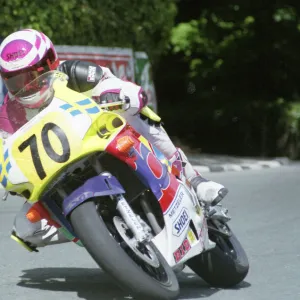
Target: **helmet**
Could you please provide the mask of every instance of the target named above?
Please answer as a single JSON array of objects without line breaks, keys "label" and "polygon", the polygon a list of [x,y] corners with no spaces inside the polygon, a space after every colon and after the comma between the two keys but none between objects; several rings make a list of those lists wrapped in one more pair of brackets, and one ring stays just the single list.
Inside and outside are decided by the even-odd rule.
[{"label": "helmet", "polygon": [[0,73],[6,87],[11,98],[18,92],[16,99],[27,108],[36,108],[45,100],[46,92],[50,90],[39,82],[39,85],[35,84],[27,85],[30,83],[36,78],[42,74],[57,68],[59,64],[57,53],[50,39],[44,33],[31,29],[24,29],[13,33],[6,37],[2,42],[0,46]]}]

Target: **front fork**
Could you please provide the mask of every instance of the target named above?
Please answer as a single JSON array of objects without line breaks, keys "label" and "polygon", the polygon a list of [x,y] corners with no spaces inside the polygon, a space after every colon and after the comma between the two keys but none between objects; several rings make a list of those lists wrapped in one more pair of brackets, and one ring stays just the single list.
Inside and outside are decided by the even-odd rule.
[{"label": "front fork", "polygon": [[137,216],[132,209],[122,194],[117,195],[111,196],[117,203],[116,207],[128,227],[132,232],[137,241],[142,242],[149,241],[151,237],[150,234],[151,230],[146,223],[142,221],[142,219]]},{"label": "front fork", "polygon": [[[127,201],[121,193],[117,195],[112,195],[109,197],[117,203],[116,207],[128,227],[132,232],[135,238],[140,242],[149,241],[150,237],[151,228],[140,218],[134,213]],[[95,171],[99,174],[106,174],[104,173],[111,174],[104,170],[98,160],[94,157],[90,158]]]}]

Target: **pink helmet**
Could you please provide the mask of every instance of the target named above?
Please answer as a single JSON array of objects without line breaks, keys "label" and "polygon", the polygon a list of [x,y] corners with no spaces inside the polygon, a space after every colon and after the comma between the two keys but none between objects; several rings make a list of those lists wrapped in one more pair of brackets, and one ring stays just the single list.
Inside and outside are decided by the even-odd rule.
[{"label": "pink helmet", "polygon": [[[31,29],[24,29],[11,34],[4,39],[0,46],[0,74],[9,92],[10,96],[14,95],[39,76],[44,73],[56,69],[59,64],[57,53],[50,39],[44,33]],[[27,86],[25,91],[20,95],[17,100],[27,107],[38,107],[38,105],[41,101],[42,95],[45,90],[40,86]]]}]

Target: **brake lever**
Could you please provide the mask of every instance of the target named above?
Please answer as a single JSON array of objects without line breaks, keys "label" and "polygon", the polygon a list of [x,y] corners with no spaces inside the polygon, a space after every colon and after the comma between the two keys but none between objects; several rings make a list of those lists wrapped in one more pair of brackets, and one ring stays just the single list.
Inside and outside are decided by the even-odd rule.
[{"label": "brake lever", "polygon": [[125,104],[129,104],[130,102],[130,98],[126,96],[125,95],[124,99],[119,98],[119,101],[113,102],[111,102],[99,104],[97,105],[101,108],[108,108],[114,106],[122,105],[123,106]]},{"label": "brake lever", "polygon": [[115,101],[117,102],[113,102],[100,104],[97,105],[101,107],[99,108],[107,108],[112,106],[116,106],[125,104],[125,102],[123,101]]}]

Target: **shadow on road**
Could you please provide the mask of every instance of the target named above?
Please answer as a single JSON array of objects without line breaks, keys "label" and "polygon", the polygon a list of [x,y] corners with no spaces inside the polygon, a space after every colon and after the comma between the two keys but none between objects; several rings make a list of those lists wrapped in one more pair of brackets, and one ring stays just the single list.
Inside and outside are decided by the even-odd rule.
[{"label": "shadow on road", "polygon": [[[116,300],[133,299],[127,295],[117,286],[113,282],[111,278],[99,269],[71,268],[37,268],[35,269],[23,270],[24,274],[20,276],[20,280],[17,285],[21,287],[28,288],[61,292],[77,292],[79,298],[87,300]],[[221,289],[212,288],[210,287],[196,275],[192,274],[180,273],[178,277],[181,289],[180,299],[186,299],[207,297],[218,292]],[[246,282],[242,282],[236,289],[245,288],[250,286],[250,284]]]}]

